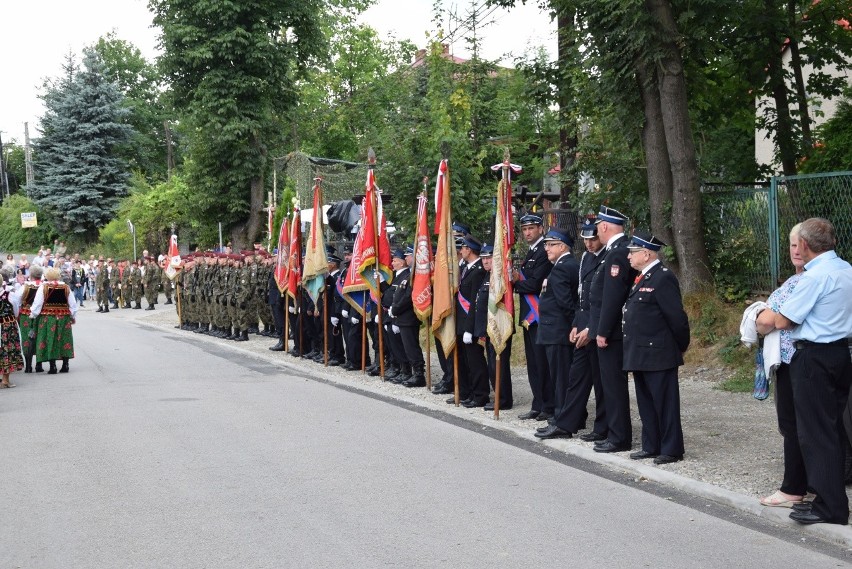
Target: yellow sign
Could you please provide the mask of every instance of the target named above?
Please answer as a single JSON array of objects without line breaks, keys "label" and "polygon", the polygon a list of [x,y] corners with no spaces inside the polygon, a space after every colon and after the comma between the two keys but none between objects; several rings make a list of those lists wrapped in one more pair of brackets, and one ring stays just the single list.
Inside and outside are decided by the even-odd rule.
[{"label": "yellow sign", "polygon": [[22,228],[35,227],[37,226],[37,216],[36,212],[21,212],[21,222]]}]

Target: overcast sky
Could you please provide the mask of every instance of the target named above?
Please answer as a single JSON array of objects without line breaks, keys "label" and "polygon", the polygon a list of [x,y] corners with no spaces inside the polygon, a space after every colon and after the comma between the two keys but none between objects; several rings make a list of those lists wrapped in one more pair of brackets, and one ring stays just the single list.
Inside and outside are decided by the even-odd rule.
[{"label": "overcast sky", "polygon": [[[64,56],[70,51],[79,54],[83,47],[94,43],[101,36],[115,29],[118,37],[136,45],[148,59],[155,59],[157,30],[151,27],[152,16],[147,9],[147,0],[25,0],[21,1],[3,1],[0,10],[2,29],[0,33],[0,131],[4,142],[24,142],[24,122],[29,122],[30,138],[38,137],[38,121],[44,110],[37,96],[44,78],[59,76]],[[555,27],[546,15],[533,6],[522,6],[511,11],[487,9],[485,13],[494,23],[481,31],[483,56],[489,59],[502,59],[506,54],[521,55],[528,49],[544,45],[553,58],[556,51]],[[383,37],[392,34],[398,39],[409,39],[419,46],[424,46],[429,31],[435,30],[432,11],[434,0],[379,0],[363,15],[362,20],[378,30]],[[474,6],[482,6],[485,0],[453,2],[442,0],[444,8],[463,16]],[[464,41],[453,41],[453,52],[463,57],[468,55]],[[451,25],[446,15],[443,20],[443,29]],[[512,56],[503,59],[504,64],[512,64]]]}]

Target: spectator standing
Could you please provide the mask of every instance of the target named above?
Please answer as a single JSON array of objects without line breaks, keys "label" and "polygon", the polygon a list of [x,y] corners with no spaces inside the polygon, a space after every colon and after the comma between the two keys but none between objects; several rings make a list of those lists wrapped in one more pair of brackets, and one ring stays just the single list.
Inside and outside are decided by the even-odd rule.
[{"label": "spectator standing", "polygon": [[811,218],[801,224],[798,241],[798,251],[805,263],[805,272],[775,318],[775,328],[790,331],[796,349],[791,360],[791,377],[798,435],[807,475],[807,484],[817,495],[808,509],[791,511],[790,518],[803,524],[826,523],[848,525],[849,511],[843,472],[846,438],[842,416],[848,401],[852,372],[848,341],[852,334],[852,266],[835,253],[836,233],[830,221],[820,218]]}]

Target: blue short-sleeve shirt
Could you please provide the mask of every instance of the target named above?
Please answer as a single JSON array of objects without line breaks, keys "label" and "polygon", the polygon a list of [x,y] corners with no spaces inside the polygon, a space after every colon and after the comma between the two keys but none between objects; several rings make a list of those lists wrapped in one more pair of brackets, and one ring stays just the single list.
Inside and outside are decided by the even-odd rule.
[{"label": "blue short-sleeve shirt", "polygon": [[852,266],[847,262],[839,258],[834,251],[828,251],[816,257],[805,265],[805,272],[790,295],[781,306],[780,313],[786,318],[799,325],[791,330],[791,339],[796,340],[804,340],[821,343],[826,343],[846,338],[852,337]]}]

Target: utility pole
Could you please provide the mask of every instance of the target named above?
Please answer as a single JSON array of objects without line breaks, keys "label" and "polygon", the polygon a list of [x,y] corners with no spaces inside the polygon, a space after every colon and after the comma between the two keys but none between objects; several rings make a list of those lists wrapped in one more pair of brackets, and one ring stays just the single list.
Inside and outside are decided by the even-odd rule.
[{"label": "utility pole", "polygon": [[25,144],[25,167],[26,183],[27,187],[34,183],[34,177],[32,155],[32,150],[29,136],[28,123],[24,122]]}]

